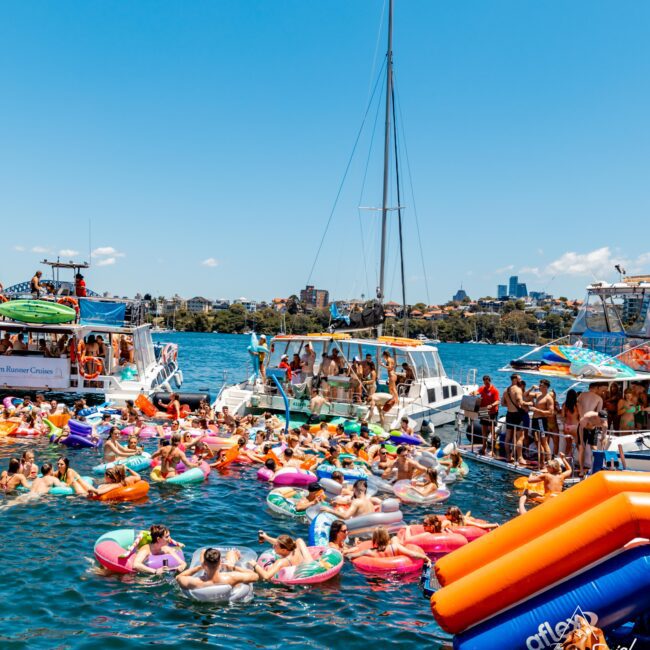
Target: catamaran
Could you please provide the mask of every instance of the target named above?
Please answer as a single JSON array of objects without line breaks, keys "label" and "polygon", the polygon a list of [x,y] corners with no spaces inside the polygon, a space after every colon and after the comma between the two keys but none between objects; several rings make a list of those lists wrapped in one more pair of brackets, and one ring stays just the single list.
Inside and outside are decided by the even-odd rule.
[{"label": "catamaran", "polygon": [[[391,138],[395,139],[393,100],[393,4],[390,0],[388,12],[388,44],[386,58],[386,82],[383,185],[380,261],[377,300],[368,304],[363,312],[340,315],[334,304],[332,311],[333,322],[329,333],[302,335],[281,334],[273,338],[268,349],[260,350],[266,365],[265,372],[255,372],[246,380],[223,388],[215,401],[217,411],[227,405],[232,414],[268,411],[286,413],[288,418],[293,414],[310,415],[310,391],[322,381],[321,360],[336,354],[343,361],[340,366],[346,369],[345,373],[327,377],[329,403],[320,410],[320,416],[364,419],[389,429],[398,428],[402,418],[407,417],[414,430],[420,430],[424,424],[437,425],[453,422],[463,396],[476,390],[476,369],[460,370],[462,383],[446,373],[436,347],[427,341],[412,338],[382,336],[384,288],[388,213],[394,209],[401,218],[401,207],[393,208],[389,205]],[[379,376],[374,392],[353,390],[362,378],[350,370],[356,356],[360,361],[369,355],[376,369],[382,370],[381,360],[387,351],[397,370],[404,371],[392,396],[387,375]],[[287,381],[287,373],[279,366],[283,356],[303,356],[308,344],[315,355],[313,370],[300,384],[291,386]],[[404,272],[402,263],[402,295],[406,320]],[[254,358],[258,351],[257,343],[253,341],[249,350]],[[375,338],[365,338],[369,330],[375,334]],[[399,205],[399,185],[396,197]]]},{"label": "catamaran", "polygon": [[145,322],[143,301],[101,297],[88,289],[86,297],[76,297],[73,283],[59,280],[60,269],[71,269],[76,273],[89,266],[83,263],[44,262],[52,268],[53,278],[40,283],[51,292],[44,299],[32,300],[29,281],[6,288],[0,299],[0,337],[7,337],[11,344],[10,353],[0,356],[0,390],[6,395],[28,392],[36,392],[92,396],[96,399],[121,404],[142,394],[149,396],[157,392],[168,392],[180,388],[184,377],[178,363],[178,346],[172,343],[153,343],[150,325]]}]

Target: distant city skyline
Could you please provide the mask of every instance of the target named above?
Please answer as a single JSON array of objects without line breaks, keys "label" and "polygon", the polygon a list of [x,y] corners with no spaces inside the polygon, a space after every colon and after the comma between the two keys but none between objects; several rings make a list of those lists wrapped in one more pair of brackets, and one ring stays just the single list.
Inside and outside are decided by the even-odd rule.
[{"label": "distant city skyline", "polygon": [[[311,2],[286,0],[281,7],[269,2],[148,1],[129,3],[35,3],[28,0],[4,5],[0,25],[0,80],[3,90],[1,177],[2,219],[8,234],[0,245],[4,286],[30,278],[44,255],[88,260],[87,284],[99,292],[234,296],[263,299],[294,294],[307,284],[327,289],[331,299],[376,295],[379,247],[382,164],[380,90],[386,26],[383,0]],[[594,280],[616,281],[615,263],[634,273],[650,271],[650,246],[639,234],[647,220],[650,87],[650,4],[584,0],[555,4],[500,0],[478,3],[395,2],[394,56],[401,167],[407,301],[439,304],[448,300],[462,283],[470,297],[493,295],[498,284],[515,274],[537,291],[583,298],[585,285]],[[385,300],[401,301],[396,210],[389,214]]]}]

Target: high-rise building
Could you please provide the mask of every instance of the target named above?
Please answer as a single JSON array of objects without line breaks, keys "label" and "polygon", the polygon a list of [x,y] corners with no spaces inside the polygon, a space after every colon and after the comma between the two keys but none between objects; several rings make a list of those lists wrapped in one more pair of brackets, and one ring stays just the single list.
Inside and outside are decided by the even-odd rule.
[{"label": "high-rise building", "polygon": [[524,283],[517,283],[516,292],[516,294],[515,294],[517,298],[524,298],[528,296],[527,285]]},{"label": "high-rise building", "polygon": [[506,285],[498,285],[497,290],[497,298],[500,299],[504,299],[508,297],[508,286]]},{"label": "high-rise building", "polygon": [[306,288],[300,291],[300,301],[308,308],[312,308],[322,309],[327,307],[329,303],[329,292],[326,290],[315,289],[314,285],[307,285]]},{"label": "high-rise building", "polygon": [[452,299],[455,302],[461,302],[466,299],[468,298],[467,294],[464,289],[460,288],[454,295]]},{"label": "high-rise building", "polygon": [[519,282],[518,281],[518,276],[512,276],[509,279],[508,297],[517,297],[517,290]]}]

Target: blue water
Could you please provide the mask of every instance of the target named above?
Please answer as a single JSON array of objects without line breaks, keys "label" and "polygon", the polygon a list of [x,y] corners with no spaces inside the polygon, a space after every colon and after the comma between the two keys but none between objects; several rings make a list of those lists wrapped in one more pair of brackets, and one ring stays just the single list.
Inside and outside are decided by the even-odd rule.
[{"label": "blue water", "polygon": [[[122,527],[144,528],[155,522],[169,525],[174,538],[186,544],[187,555],[203,544],[239,544],[258,548],[257,532],[261,527],[271,534],[307,535],[305,524],[271,516],[264,507],[268,487],[256,481],[254,468],[235,468],[223,475],[212,474],[206,484],[178,490],[152,485],[146,503],[112,505],[75,498],[47,498],[36,504],[1,508],[2,576],[0,587],[0,648],[136,648],[150,643],[188,647],[254,645],[259,647],[362,648],[376,640],[389,647],[451,648],[450,637],[438,628],[416,582],[367,579],[347,564],[337,579],[308,589],[258,585],[252,604],[227,607],[196,603],[183,597],[171,579],[133,576],[119,577],[102,575],[93,558],[93,542],[107,530]],[[178,333],[158,337],[179,343],[186,390],[218,389],[226,373],[229,382],[245,378],[249,372],[246,349],[248,336]],[[453,485],[450,502],[482,518],[503,522],[516,512],[516,495],[511,491],[512,476],[474,464],[467,480]],[[526,348],[442,344],[439,351],[447,369],[477,367],[480,375],[489,371],[500,388],[507,384],[507,376],[496,370]],[[0,466],[6,467],[7,459],[32,444],[39,462],[55,460],[61,450],[42,441],[1,444]],[[72,466],[85,475],[99,460],[99,453],[92,450],[67,450]],[[403,505],[406,521],[418,521],[426,510]],[[452,439],[453,431],[448,426],[437,431],[443,438]]]}]

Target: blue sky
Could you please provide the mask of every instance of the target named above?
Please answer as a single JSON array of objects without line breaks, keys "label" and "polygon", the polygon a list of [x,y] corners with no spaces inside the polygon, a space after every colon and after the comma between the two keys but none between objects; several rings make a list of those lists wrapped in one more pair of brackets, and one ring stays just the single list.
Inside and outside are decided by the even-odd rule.
[{"label": "blue sky", "polygon": [[[0,281],[7,285],[29,278],[43,256],[88,258],[90,225],[93,268],[87,273],[88,285],[99,290],[264,299],[300,291],[308,277],[385,52],[383,0],[217,1],[53,2],[22,1],[0,5],[0,189],[3,230]],[[614,279],[613,265],[620,261],[632,272],[650,272],[650,248],[646,235],[649,208],[650,4],[643,2],[504,0],[479,1],[396,0],[394,45],[404,188],[407,293],[410,301],[445,302],[461,284],[472,297],[496,293],[496,285],[515,272],[532,288],[579,297],[590,279]],[[337,298],[373,294],[377,275],[379,214],[357,207],[381,205],[381,113],[374,129],[377,104],[373,104],[311,279]],[[399,299],[395,220],[391,216],[387,298]],[[415,221],[416,211],[424,257],[423,271]]]}]

